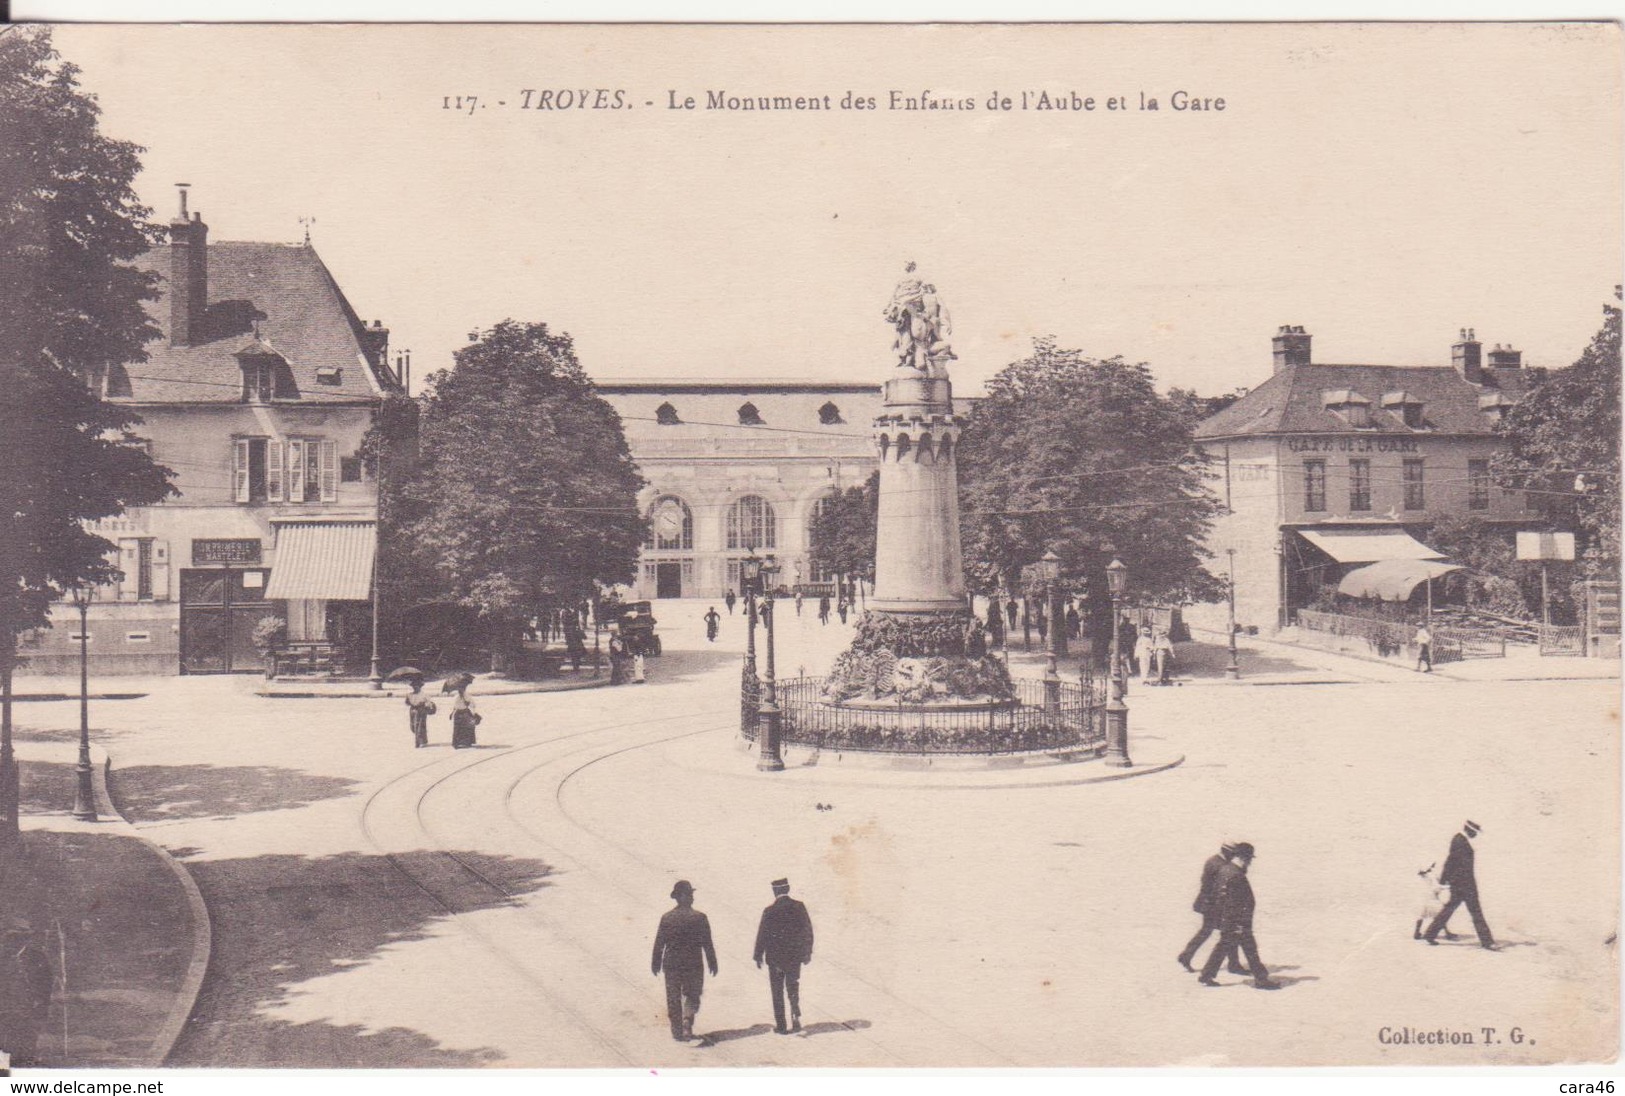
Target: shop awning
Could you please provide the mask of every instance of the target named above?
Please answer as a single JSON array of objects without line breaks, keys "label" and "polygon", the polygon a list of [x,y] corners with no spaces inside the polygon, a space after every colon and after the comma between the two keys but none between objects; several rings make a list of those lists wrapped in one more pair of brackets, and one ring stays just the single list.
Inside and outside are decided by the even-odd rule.
[{"label": "shop awning", "polygon": [[370,598],[376,548],[376,530],[374,522],[295,522],[278,525],[276,539],[276,556],[265,595],[266,599],[301,599],[366,600]]},{"label": "shop awning", "polygon": [[1297,529],[1298,534],[1340,563],[1370,562],[1389,560],[1430,560],[1443,558],[1442,554],[1430,548],[1399,528],[1374,528],[1339,530]]},{"label": "shop awning", "polygon": [[1354,569],[1339,582],[1338,592],[1345,595],[1394,601],[1406,601],[1418,585],[1440,575],[1460,569],[1458,565],[1432,560],[1389,559]]}]

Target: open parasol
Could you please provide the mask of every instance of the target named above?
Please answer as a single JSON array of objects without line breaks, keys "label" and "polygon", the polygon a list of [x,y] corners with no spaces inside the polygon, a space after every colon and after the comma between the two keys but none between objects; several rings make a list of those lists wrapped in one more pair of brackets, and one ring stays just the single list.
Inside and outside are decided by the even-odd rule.
[{"label": "open parasol", "polygon": [[442,683],[442,694],[449,694],[464,689],[474,681],[474,675],[463,670],[450,676]]},{"label": "open parasol", "polygon": [[386,676],[385,681],[406,681],[414,679],[422,679],[427,677],[424,671],[409,665],[400,667],[392,671]]}]

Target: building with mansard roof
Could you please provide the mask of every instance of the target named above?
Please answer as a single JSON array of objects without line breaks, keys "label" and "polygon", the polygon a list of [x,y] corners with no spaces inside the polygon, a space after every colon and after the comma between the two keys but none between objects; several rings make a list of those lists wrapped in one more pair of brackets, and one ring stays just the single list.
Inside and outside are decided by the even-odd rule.
[{"label": "building with mansard roof", "polygon": [[[115,368],[95,379],[107,398],[135,410],[143,421],[136,431],[156,462],[174,470],[178,497],[97,524],[97,531],[117,544],[122,581],[100,590],[90,613],[90,655],[96,673],[192,673],[261,670],[253,629],[268,615],[286,619],[288,655],[311,669],[364,669],[371,636],[370,596],[376,540],[377,489],[358,452],[383,397],[402,388],[388,364],[388,330],[363,323],[308,240],[303,245],[210,241],[201,214],[187,214],[183,191],[180,213],[170,225],[170,243],[146,253],[136,264],[160,275],[160,297],[146,306],[161,335],[147,345],[147,360]],[[31,670],[46,673],[78,666],[77,617],[33,636],[25,649]]]},{"label": "building with mansard roof", "polygon": [[[1470,330],[1451,347],[1451,364],[1408,366],[1314,363],[1310,335],[1301,327],[1281,327],[1273,340],[1274,371],[1268,379],[1198,425],[1195,437],[1213,459],[1211,484],[1225,506],[1208,539],[1213,571],[1223,576],[1234,562],[1237,623],[1271,630],[1281,627],[1323,587],[1356,565],[1392,559],[1441,557],[1425,543],[1431,525],[1445,515],[1470,515],[1510,527],[1538,525],[1547,517],[1539,495],[1495,487],[1490,472],[1497,422],[1531,385],[1519,351],[1497,345],[1487,353]],[[1225,606],[1193,606],[1192,620],[1223,628]]]}]

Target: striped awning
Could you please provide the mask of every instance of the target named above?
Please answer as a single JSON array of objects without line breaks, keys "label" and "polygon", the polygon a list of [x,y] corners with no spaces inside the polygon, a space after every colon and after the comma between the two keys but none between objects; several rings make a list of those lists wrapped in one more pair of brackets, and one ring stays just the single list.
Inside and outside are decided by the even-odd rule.
[{"label": "striped awning", "polygon": [[376,550],[376,527],[374,522],[295,522],[278,525],[276,537],[276,556],[265,595],[266,599],[301,599],[366,600],[370,598]]}]

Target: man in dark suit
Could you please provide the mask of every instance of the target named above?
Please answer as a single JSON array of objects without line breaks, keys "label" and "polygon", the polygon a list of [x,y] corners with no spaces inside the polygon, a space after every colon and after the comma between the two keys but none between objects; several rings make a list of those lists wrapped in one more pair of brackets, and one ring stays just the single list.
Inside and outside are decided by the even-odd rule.
[{"label": "man in dark suit", "polygon": [[[771,883],[775,901],[762,912],[754,949],[754,961],[759,969],[765,960],[768,966],[776,1032],[782,1034],[801,1030],[799,991],[800,967],[811,960],[814,938],[812,924],[805,904],[789,897],[790,882],[782,878]],[[786,1027],[784,1001],[787,993],[790,1010],[790,1025]]]},{"label": "man in dark suit", "polygon": [[[1202,916],[1202,925],[1178,956],[1178,961],[1187,971],[1196,972],[1191,960],[1213,932],[1219,931],[1218,893],[1222,874],[1227,870],[1234,870],[1228,859],[1234,852],[1234,845],[1222,844],[1219,852],[1208,858],[1203,865],[1198,894],[1193,904],[1193,910]],[[1239,958],[1233,951],[1229,958],[1229,971],[1238,974],[1248,973],[1239,965]]]},{"label": "man in dark suit", "polygon": [[1450,897],[1424,933],[1423,938],[1431,945],[1437,945],[1436,936],[1442,931],[1457,908],[1463,904],[1467,906],[1482,948],[1496,951],[1496,944],[1483,914],[1478,895],[1474,865],[1475,855],[1470,839],[1476,837],[1482,828],[1469,819],[1461,831],[1453,836],[1444,866],[1440,873],[1439,881],[1450,888]]},{"label": "man in dark suit", "polygon": [[664,969],[668,1015],[673,1038],[680,1042],[694,1039],[693,1025],[703,991],[704,977],[702,957],[712,976],[716,976],[718,968],[708,917],[693,908],[694,888],[687,880],[680,880],[674,885],[671,896],[678,904],[661,917],[653,949],[652,972],[658,976]]},{"label": "man in dark suit", "polygon": [[1271,990],[1279,988],[1279,983],[1271,980],[1259,956],[1252,925],[1256,902],[1246,871],[1255,855],[1254,847],[1248,842],[1238,842],[1232,848],[1227,863],[1217,874],[1217,900],[1220,941],[1211,953],[1201,972],[1199,982],[1206,986],[1218,986],[1215,976],[1226,955],[1233,955],[1238,951],[1245,955],[1257,988]]}]

